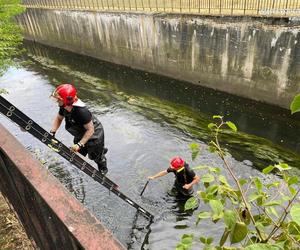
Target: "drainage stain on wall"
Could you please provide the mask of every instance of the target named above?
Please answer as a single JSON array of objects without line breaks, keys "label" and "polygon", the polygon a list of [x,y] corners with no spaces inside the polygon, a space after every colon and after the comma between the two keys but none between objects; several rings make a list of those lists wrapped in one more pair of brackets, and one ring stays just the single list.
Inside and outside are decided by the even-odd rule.
[{"label": "drainage stain on wall", "polygon": [[33,40],[48,45],[87,55],[107,61],[187,81],[241,96],[287,108],[294,95],[300,91],[300,72],[299,27],[294,23],[286,23],[286,20],[233,17],[220,18],[178,14],[131,13],[121,12],[101,12],[28,9],[25,13],[18,17],[18,21],[22,24],[26,39]]}]

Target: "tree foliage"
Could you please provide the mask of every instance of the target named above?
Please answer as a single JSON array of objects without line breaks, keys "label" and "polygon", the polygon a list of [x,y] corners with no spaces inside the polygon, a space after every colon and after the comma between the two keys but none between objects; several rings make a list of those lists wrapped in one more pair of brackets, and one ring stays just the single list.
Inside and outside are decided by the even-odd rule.
[{"label": "tree foliage", "polygon": [[17,56],[21,51],[18,47],[21,43],[23,38],[22,39],[21,31],[20,27],[15,23],[14,16],[15,16],[25,10],[20,4],[20,0],[0,0],[0,75],[4,73],[8,66],[13,63],[13,58]]},{"label": "tree foliage", "polygon": [[[188,200],[185,205],[185,210],[195,209],[199,201],[205,203],[208,210],[198,211],[196,225],[201,226],[201,222],[205,220],[210,220],[214,223],[218,223],[218,227],[223,226],[223,232],[217,240],[209,236],[209,231],[206,239],[202,234],[199,240],[204,245],[203,249],[211,250],[228,249],[240,249],[253,250],[264,249],[268,250],[287,249],[300,249],[300,206],[297,200],[300,191],[299,184],[299,177],[287,174],[290,167],[286,164],[280,162],[274,165],[266,167],[263,171],[265,175],[276,172],[276,175],[280,178],[270,178],[270,182],[266,183],[258,177],[250,177],[247,179],[241,179],[235,174],[226,157],[226,151],[221,146],[219,142],[219,137],[224,129],[229,129],[237,133],[237,128],[234,123],[228,121],[224,121],[222,116],[214,116],[215,122],[209,124],[208,126],[212,132],[212,139],[210,143],[210,151],[219,155],[223,162],[224,169],[207,166],[198,166],[193,169],[203,171],[200,180],[204,187],[197,192],[197,197],[193,197]],[[191,237],[184,235],[176,249],[190,249],[192,245],[191,241],[197,239],[195,236]],[[192,156],[194,159],[200,149],[193,144],[192,148]],[[296,104],[297,112],[299,108]],[[187,237],[189,240],[187,245]]]}]

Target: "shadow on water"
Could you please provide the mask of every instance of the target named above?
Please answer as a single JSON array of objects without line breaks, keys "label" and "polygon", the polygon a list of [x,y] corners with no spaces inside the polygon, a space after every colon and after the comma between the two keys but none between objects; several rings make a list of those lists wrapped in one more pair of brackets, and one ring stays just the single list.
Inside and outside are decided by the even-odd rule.
[{"label": "shadow on water", "polygon": [[[300,166],[300,158],[298,154],[300,150],[300,138],[297,133],[300,127],[299,115],[291,116],[288,110],[260,103],[246,99],[161,76],[131,69],[78,55],[65,51],[27,42],[26,47],[31,58],[39,64],[34,64],[29,67],[38,67],[39,71],[44,70],[52,83],[59,84],[62,80],[66,82],[73,81],[80,90],[81,97],[94,103],[103,104],[112,108],[119,105],[138,113],[156,122],[169,125],[180,130],[190,136],[207,143],[210,139],[210,132],[206,126],[212,121],[212,115],[219,114],[224,115],[225,119],[233,121],[239,129],[239,133],[224,132],[220,139],[223,144],[235,158],[240,161],[247,159],[254,163],[255,167],[260,169],[271,163],[286,162],[295,167]],[[90,88],[91,84],[95,87]]]}]

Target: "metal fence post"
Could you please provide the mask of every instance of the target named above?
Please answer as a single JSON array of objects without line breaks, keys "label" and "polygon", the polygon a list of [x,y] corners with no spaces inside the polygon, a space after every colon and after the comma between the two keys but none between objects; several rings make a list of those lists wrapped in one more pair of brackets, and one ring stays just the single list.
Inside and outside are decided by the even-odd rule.
[{"label": "metal fence post", "polygon": [[286,1],[285,14],[286,16],[287,14],[287,10],[289,1],[287,0]]},{"label": "metal fence post", "polygon": [[260,9],[260,0],[258,0],[257,13],[257,15],[259,15]]},{"label": "metal fence post", "polygon": [[143,11],[144,11],[144,4],[143,0],[141,0],[141,3]]}]

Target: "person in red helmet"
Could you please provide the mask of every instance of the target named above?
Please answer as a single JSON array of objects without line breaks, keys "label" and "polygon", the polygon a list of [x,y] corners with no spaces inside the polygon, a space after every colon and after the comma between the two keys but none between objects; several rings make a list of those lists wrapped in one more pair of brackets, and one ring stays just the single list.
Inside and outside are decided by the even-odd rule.
[{"label": "person in red helmet", "polygon": [[193,188],[191,187],[195,184],[198,183],[200,178],[195,173],[183,159],[179,157],[175,157],[171,159],[169,168],[158,173],[153,176],[149,176],[148,178],[153,180],[154,179],[164,176],[171,172],[175,174],[176,179],[175,181],[175,185],[174,185],[179,194],[186,196],[191,196],[193,192]]},{"label": "person in red helmet", "polygon": [[51,96],[56,100],[59,106],[59,111],[54,120],[50,133],[54,136],[64,119],[65,119],[65,127],[68,132],[74,136],[74,144],[71,148],[72,151],[77,152],[85,156],[88,154],[89,158],[95,161],[98,166],[99,171],[105,174],[108,172],[105,154],[107,150],[104,146],[104,131],[101,123],[88,109],[84,103],[77,97],[77,89],[71,84],[60,84],[55,90]]}]

